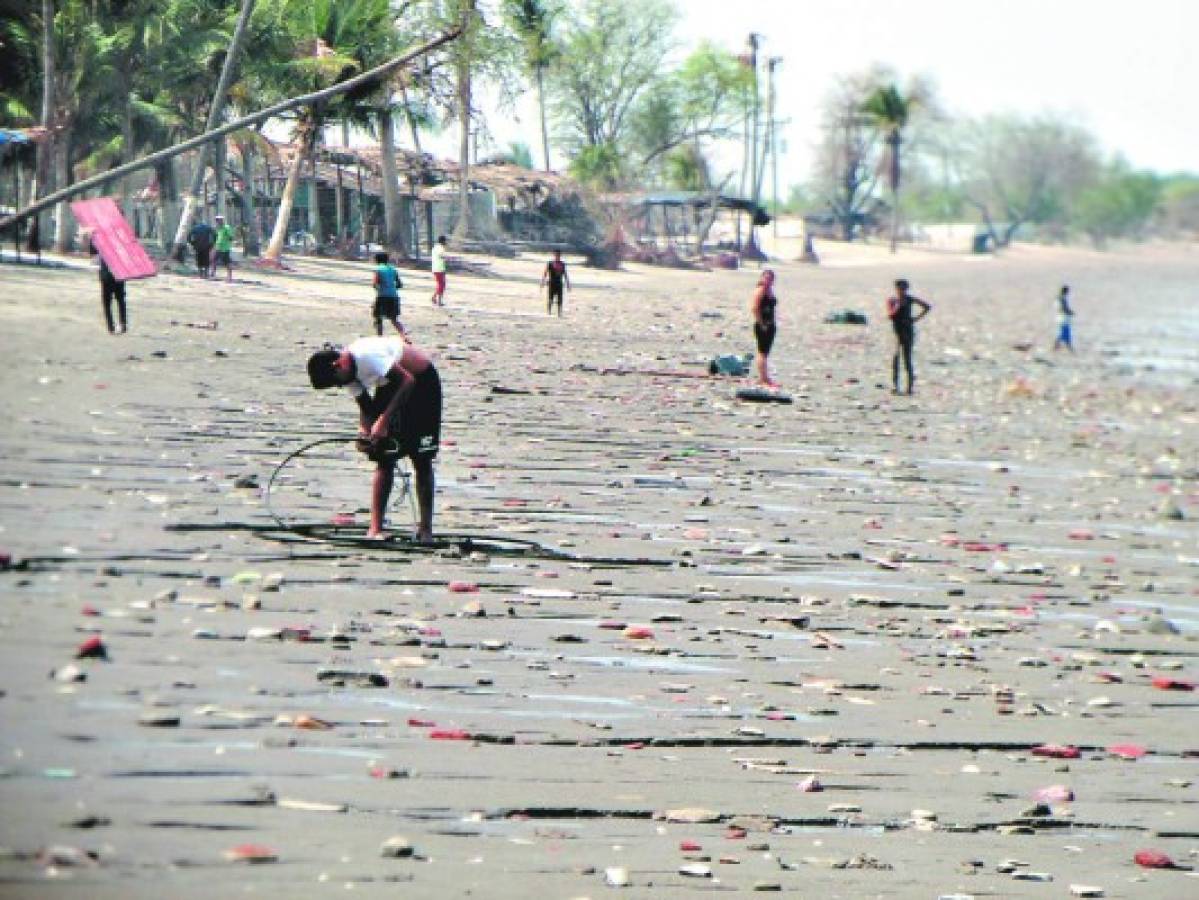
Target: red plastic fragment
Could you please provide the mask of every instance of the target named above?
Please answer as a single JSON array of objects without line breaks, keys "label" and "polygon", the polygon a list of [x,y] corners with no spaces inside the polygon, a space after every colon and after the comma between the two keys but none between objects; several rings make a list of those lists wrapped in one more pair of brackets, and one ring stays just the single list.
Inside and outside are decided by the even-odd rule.
[{"label": "red plastic fragment", "polygon": [[1075,759],[1080,758],[1081,754],[1078,748],[1069,745],[1043,744],[1031,749],[1032,755],[1040,757],[1059,759]]},{"label": "red plastic fragment", "polygon": [[1143,850],[1135,852],[1134,861],[1137,865],[1147,868],[1166,869],[1171,869],[1176,867],[1175,862],[1167,855],[1161,851],[1151,850]]},{"label": "red plastic fragment", "polygon": [[474,593],[479,591],[478,585],[472,582],[460,581],[449,581],[448,588],[451,592],[458,593]]},{"label": "red plastic fragment", "polygon": [[1153,687],[1162,690],[1185,691],[1189,692],[1195,690],[1195,683],[1161,676],[1152,678],[1151,683]]},{"label": "red plastic fragment", "polygon": [[685,840],[680,842],[679,849],[686,852],[696,852],[702,850],[702,846],[698,842],[690,840]]},{"label": "red plastic fragment", "polygon": [[108,659],[107,648],[100,636],[95,635],[82,642],[77,649],[75,656],[78,659],[89,658]]},{"label": "red plastic fragment", "polygon": [[429,732],[429,738],[436,740],[456,740],[461,741],[470,740],[471,736],[469,732],[459,729],[435,729]]},{"label": "red plastic fragment", "polygon": [[1107,748],[1109,753],[1120,758],[1128,760],[1134,760],[1144,756],[1148,752],[1146,748],[1142,746],[1134,744],[1116,744]]},{"label": "red plastic fragment", "polygon": [[436,726],[436,723],[430,720],[426,720],[415,718],[409,718],[407,721],[408,726],[420,728],[432,728]]},{"label": "red plastic fragment", "polygon": [[225,851],[225,857],[230,860],[252,863],[264,863],[277,861],[278,857],[277,851],[263,845],[251,844],[242,844]]}]

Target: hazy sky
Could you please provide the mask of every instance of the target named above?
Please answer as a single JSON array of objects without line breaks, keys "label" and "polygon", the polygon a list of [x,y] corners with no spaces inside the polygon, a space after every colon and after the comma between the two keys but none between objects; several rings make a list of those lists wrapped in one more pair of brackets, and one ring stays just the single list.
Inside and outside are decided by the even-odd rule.
[{"label": "hazy sky", "polygon": [[[779,118],[791,121],[779,129],[788,149],[779,157],[781,187],[806,179],[819,133],[819,106],[835,75],[860,70],[876,62],[891,66],[903,77],[918,73],[932,77],[948,112],[974,116],[995,112],[1035,113],[1049,111],[1071,115],[1096,134],[1108,152],[1121,152],[1133,165],[1163,171],[1199,171],[1199,0],[879,0],[675,0],[682,17],[676,31],[682,53],[706,40],[739,52],[751,30],[764,36],[761,53],[784,58],[779,77]],[[498,145],[521,139],[540,157],[535,107],[528,99],[517,110],[519,122],[506,125],[490,120]]]}]

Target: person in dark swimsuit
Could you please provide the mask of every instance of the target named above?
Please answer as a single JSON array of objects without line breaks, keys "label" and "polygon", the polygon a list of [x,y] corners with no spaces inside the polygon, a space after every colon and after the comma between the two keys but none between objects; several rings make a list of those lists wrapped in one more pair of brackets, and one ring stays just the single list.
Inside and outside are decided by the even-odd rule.
[{"label": "person in dark swimsuit", "polygon": [[556,298],[558,310],[558,316],[562,317],[562,306],[564,290],[571,288],[565,262],[561,258],[561,250],[553,250],[553,260],[548,262],[541,280],[541,286],[545,287],[548,282],[547,314],[552,314]]},{"label": "person in dark swimsuit", "polygon": [[[915,378],[912,357],[915,335],[915,323],[927,315],[931,308],[930,304],[907,293],[910,285],[906,279],[900,279],[895,282],[896,295],[887,300],[887,312],[892,324],[896,340],[896,348],[892,362],[893,393],[900,393],[900,366],[901,356],[907,376],[907,394],[913,394]],[[919,306],[921,311],[913,316],[913,306]]]},{"label": "person in dark swimsuit", "polygon": [[760,384],[769,387],[776,387],[777,383],[770,379],[768,369],[768,357],[773,345],[777,331],[776,318],[777,299],[773,291],[775,276],[773,270],[765,269],[758,282],[751,304],[751,309],[754,319],[753,329],[757,347],[756,366]]},{"label": "person in dark swimsuit", "polygon": [[[101,256],[99,262],[99,278],[101,289],[102,306],[109,334],[118,334],[113,315],[113,301],[116,300],[120,333],[127,333],[127,320],[126,287],[125,282],[117,280]],[[98,251],[94,243],[89,241],[89,254],[99,256]]]}]

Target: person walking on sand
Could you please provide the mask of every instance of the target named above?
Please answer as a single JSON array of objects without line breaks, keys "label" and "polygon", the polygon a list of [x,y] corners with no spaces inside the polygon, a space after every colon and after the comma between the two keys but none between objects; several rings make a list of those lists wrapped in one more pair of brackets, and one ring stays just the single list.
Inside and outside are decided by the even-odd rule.
[{"label": "person walking on sand", "polygon": [[777,383],[769,378],[768,359],[777,333],[776,314],[777,301],[773,289],[776,274],[770,269],[764,269],[759,279],[751,301],[751,311],[754,320],[753,329],[757,347],[756,366],[760,385],[768,387],[777,387]]},{"label": "person walking on sand", "polygon": [[212,261],[209,276],[214,277],[218,265],[224,265],[227,273],[227,281],[232,282],[232,263],[231,259],[234,237],[234,229],[226,223],[224,216],[218,215],[214,218],[216,223],[214,241],[215,255]]},{"label": "person walking on sand", "polygon": [[376,335],[383,336],[383,319],[389,320],[401,337],[407,341],[407,334],[399,318],[401,304],[399,292],[402,284],[398,271],[390,264],[389,255],[385,252],[377,252],[374,257],[376,264],[373,280],[376,296],[372,312]]},{"label": "person walking on sand", "polygon": [[433,247],[431,255],[431,268],[435,283],[435,289],[431,299],[434,306],[444,306],[444,296],[446,288],[446,280],[447,264],[445,255],[447,244],[447,238],[441,234]]},{"label": "person walking on sand", "polygon": [[[101,255],[99,261],[99,277],[103,312],[105,317],[108,333],[113,334],[118,333],[114,324],[112,304],[116,299],[120,333],[127,333],[126,283],[115,278]],[[89,253],[94,256],[99,255],[94,243],[89,240]]]},{"label": "person walking on sand", "polygon": [[548,262],[542,276],[541,283],[542,288],[546,287],[548,280],[547,309],[547,314],[552,314],[554,303],[556,298],[558,310],[558,316],[562,317],[562,307],[564,288],[570,290],[570,284],[566,264],[562,259],[560,250],[554,249],[553,254],[553,259]]},{"label": "person walking on sand", "polygon": [[395,337],[367,337],[353,342],[347,348],[319,350],[308,359],[307,370],[313,388],[319,390],[344,385],[360,407],[359,447],[376,465],[372,488],[369,539],[384,539],[384,517],[394,480],[396,462],[401,457],[408,456],[413,466],[420,519],[414,540],[423,543],[431,543],[434,506],[434,481],[433,460],[439,449],[442,402],[441,382],[429,354]]},{"label": "person walking on sand", "polygon": [[210,278],[211,251],[215,237],[215,233],[212,227],[202,220],[197,220],[189,232],[187,240],[194,252],[198,272],[202,278]]},{"label": "person walking on sand", "polygon": [[[909,294],[909,282],[905,279],[900,279],[894,282],[895,295],[887,300],[887,312],[892,324],[896,340],[896,347],[892,362],[893,393],[900,393],[900,364],[901,356],[907,376],[907,394],[913,394],[915,378],[912,357],[915,335],[915,323],[926,316],[931,309],[930,304]],[[912,310],[913,306],[919,306],[921,311],[914,316]]]},{"label": "person walking on sand", "polygon": [[1068,285],[1063,285],[1057,299],[1057,316],[1058,332],[1053,347],[1055,351],[1064,347],[1074,353],[1072,339],[1072,320],[1074,313],[1070,305],[1069,298],[1070,289]]}]

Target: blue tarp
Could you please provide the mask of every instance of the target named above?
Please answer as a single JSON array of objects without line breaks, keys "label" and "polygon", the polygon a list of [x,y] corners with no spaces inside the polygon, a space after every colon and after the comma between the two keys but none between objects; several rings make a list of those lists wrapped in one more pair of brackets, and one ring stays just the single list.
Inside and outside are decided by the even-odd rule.
[{"label": "blue tarp", "polygon": [[16,144],[31,143],[30,138],[23,133],[15,131],[0,129],[0,146],[4,146],[10,143]]}]

